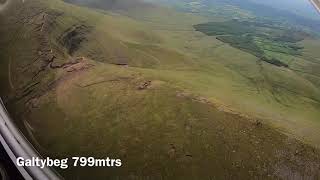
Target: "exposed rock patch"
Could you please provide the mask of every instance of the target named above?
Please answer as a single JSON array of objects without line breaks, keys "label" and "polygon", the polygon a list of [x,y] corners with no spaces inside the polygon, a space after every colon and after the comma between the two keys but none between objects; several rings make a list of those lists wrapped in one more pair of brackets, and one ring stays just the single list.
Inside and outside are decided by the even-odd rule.
[{"label": "exposed rock patch", "polygon": [[140,84],[138,88],[138,90],[144,90],[148,88],[151,84],[151,83],[150,79],[149,81],[146,81]]}]

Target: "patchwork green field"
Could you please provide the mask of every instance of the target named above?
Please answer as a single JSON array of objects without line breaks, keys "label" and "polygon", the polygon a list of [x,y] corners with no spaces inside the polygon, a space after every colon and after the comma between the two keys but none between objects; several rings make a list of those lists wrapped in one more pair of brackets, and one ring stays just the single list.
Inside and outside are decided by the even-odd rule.
[{"label": "patchwork green field", "polygon": [[266,7],[248,0],[240,4],[237,0],[231,3],[221,0],[204,1],[176,0],[172,1],[108,0],[77,1],[73,0],[27,0],[23,3],[18,0],[12,0],[11,8],[0,13],[0,67],[1,95],[17,124],[40,152],[45,156],[60,158],[75,156],[85,156],[121,158],[123,162],[122,168],[70,168],[66,170],[56,169],[67,179],[262,179],[316,179],[320,177],[320,71],[320,42],[316,18],[301,22],[299,18],[287,17],[290,13],[270,7],[265,12],[281,13],[286,21],[274,20],[272,16],[263,16],[253,9]]},{"label": "patchwork green field", "polygon": [[279,66],[288,67],[288,64],[285,63],[270,54],[266,54],[265,51],[284,54],[286,55],[297,56],[301,55],[303,47],[296,45],[297,42],[302,41],[307,34],[302,32],[295,32],[291,30],[265,23],[247,22],[241,22],[232,20],[234,21],[223,22],[219,22],[202,24],[195,25],[195,29],[206,34],[210,36],[215,36],[219,40],[228,44],[234,47],[247,52],[259,58],[264,61],[274,65]]}]

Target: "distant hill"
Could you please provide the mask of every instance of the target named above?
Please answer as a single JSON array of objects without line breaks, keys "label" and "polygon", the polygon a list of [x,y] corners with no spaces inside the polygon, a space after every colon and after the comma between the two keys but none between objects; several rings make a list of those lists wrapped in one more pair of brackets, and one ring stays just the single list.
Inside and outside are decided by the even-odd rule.
[{"label": "distant hill", "polygon": [[93,8],[101,9],[106,10],[128,10],[136,8],[143,8],[152,7],[153,5],[149,3],[144,2],[140,0],[65,0],[65,2],[81,5]]},{"label": "distant hill", "polygon": [[281,19],[285,19],[291,22],[301,25],[309,27],[315,30],[320,31],[320,17],[318,17],[315,10],[312,6],[308,1],[295,1],[297,0],[289,1],[287,0],[283,1],[279,1],[275,0],[269,1],[245,0],[216,0],[224,3],[229,4],[235,5],[239,7],[253,12],[257,15],[263,17],[270,17],[281,20]]},{"label": "distant hill", "polygon": [[274,8],[288,11],[292,13],[310,18],[317,20],[320,20],[320,16],[319,15],[315,9],[309,1],[310,0],[269,0],[265,1],[257,0],[253,0],[251,1],[259,4],[263,4]]}]

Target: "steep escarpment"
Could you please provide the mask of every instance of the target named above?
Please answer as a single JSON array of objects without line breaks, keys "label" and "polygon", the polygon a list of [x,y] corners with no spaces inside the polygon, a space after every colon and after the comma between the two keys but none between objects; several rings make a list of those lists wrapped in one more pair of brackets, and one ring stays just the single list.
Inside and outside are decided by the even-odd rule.
[{"label": "steep escarpment", "polygon": [[[3,58],[3,62],[8,65],[2,68],[8,67],[6,72],[9,83],[9,88],[13,92],[9,99],[9,100],[16,101],[20,100],[33,93],[36,93],[34,89],[38,89],[39,85],[44,82],[44,79],[48,78],[50,73],[46,73],[50,70],[49,64],[62,55],[60,54],[55,54],[55,48],[50,44],[51,38],[46,34],[50,33],[50,29],[54,23],[55,18],[61,15],[61,13],[48,10],[40,5],[35,7],[33,6],[25,9],[20,3],[15,2],[17,8],[6,15],[1,22],[3,27],[7,28],[2,35],[7,38],[2,39],[3,43],[7,43],[9,45],[4,48],[1,54]],[[28,6],[27,2],[24,6]]]},{"label": "steep escarpment", "polygon": [[66,30],[63,34],[58,40],[61,45],[67,49],[68,54],[73,55],[73,53],[79,49],[83,41],[87,41],[86,35],[90,32],[90,27],[88,27],[84,25],[76,25]]},{"label": "steep escarpment", "polygon": [[60,69],[64,69],[80,62],[79,58],[71,56],[81,42],[77,36],[73,35],[71,31],[71,37],[63,37],[62,41],[67,44],[60,45],[60,37],[53,35],[56,28],[57,19],[65,15],[62,11],[50,9],[43,2],[31,0],[22,4],[20,1],[13,1],[13,9],[1,17],[1,42],[2,46],[1,57],[2,70],[1,77],[2,82],[8,82],[6,85],[1,87],[3,100],[8,104],[9,109],[14,109],[13,114],[14,118],[22,120],[25,115],[35,107],[35,102],[54,88],[52,85],[60,78],[57,74]]}]

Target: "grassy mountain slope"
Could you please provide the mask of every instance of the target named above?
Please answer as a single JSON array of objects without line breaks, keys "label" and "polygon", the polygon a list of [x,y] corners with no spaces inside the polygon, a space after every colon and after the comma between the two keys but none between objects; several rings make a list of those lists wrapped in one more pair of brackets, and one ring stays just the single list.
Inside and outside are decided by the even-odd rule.
[{"label": "grassy mountain slope", "polygon": [[[206,63],[206,68],[212,68],[200,77],[200,73],[196,73],[190,76],[190,78],[195,78],[199,75],[198,79],[194,81],[188,79],[188,83],[187,87],[192,88],[203,95],[210,97],[216,102],[222,102],[222,107],[226,107],[236,108],[236,111],[245,112],[250,115],[261,117],[268,119],[275,125],[280,128],[289,127],[293,129],[289,134],[298,134],[302,135],[306,133],[309,138],[314,137],[312,141],[317,142],[319,115],[319,76],[316,71],[312,70],[319,66],[319,57],[316,57],[317,52],[314,52],[315,48],[319,46],[319,41],[315,36],[313,41],[308,38],[304,41],[300,42],[304,47],[302,56],[292,56],[281,53],[271,52],[266,51],[267,54],[276,57],[289,64],[289,68],[278,68],[267,63],[261,63],[259,59],[235,49],[213,37],[209,37],[201,33],[197,33],[192,30],[185,29],[178,31],[176,25],[163,25],[163,29],[156,24],[155,29],[166,36],[167,42],[166,46],[177,48],[185,54],[190,54],[200,61]],[[210,16],[207,21],[213,21],[214,17]],[[310,131],[309,127],[317,127]],[[223,72],[224,68],[232,72],[227,71]],[[218,76],[219,72],[224,75]],[[181,5],[185,8],[185,3]],[[195,25],[201,23],[194,22]],[[207,65],[212,63],[212,67]]]},{"label": "grassy mountain slope", "polygon": [[94,168],[71,168],[62,172],[67,179],[72,177],[81,179],[96,178],[125,179],[148,178],[157,179],[262,178],[274,179],[291,177],[308,178],[317,178],[320,161],[319,151],[305,142],[317,147],[320,143],[319,136],[319,76],[313,67],[317,68],[319,56],[316,48],[320,41],[314,39],[302,41],[305,47],[301,60],[292,62],[291,67],[298,70],[278,67],[262,62],[258,58],[194,30],[193,25],[206,22],[207,18],[176,12],[172,9],[151,5],[142,6],[143,10],[125,3],[125,11],[118,11],[122,6],[115,8],[103,8],[97,11],[56,0],[29,0],[22,4],[18,1],[14,1],[14,9],[1,16],[0,27],[1,36],[0,43],[3,48],[0,52],[1,65],[0,80],[7,84],[0,88],[13,117],[35,145],[43,154],[59,158],[74,156],[87,156],[121,158],[125,166],[118,169]]}]

